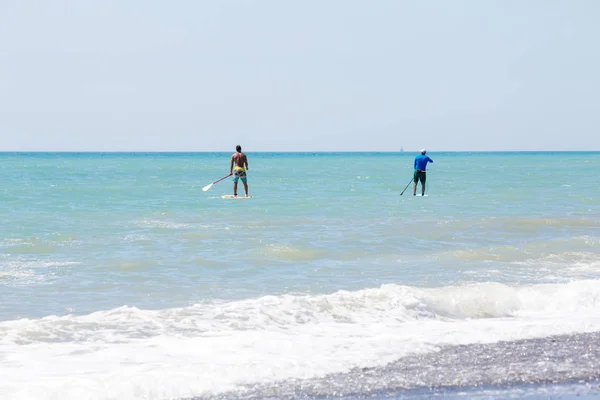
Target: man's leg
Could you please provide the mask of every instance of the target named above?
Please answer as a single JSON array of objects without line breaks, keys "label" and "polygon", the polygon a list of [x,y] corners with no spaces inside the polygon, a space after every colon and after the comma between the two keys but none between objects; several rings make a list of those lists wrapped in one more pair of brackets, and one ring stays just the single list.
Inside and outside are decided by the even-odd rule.
[{"label": "man's leg", "polygon": [[414,180],[413,196],[416,196],[416,193],[418,184],[420,177],[420,176],[419,172],[415,171],[414,173],[413,182]]},{"label": "man's leg", "polygon": [[245,191],[246,197],[248,197],[248,185],[246,181],[243,181],[243,183]]},{"label": "man's leg", "polygon": [[233,186],[234,192],[234,196],[237,196],[237,190],[238,182],[236,181],[235,180]]},{"label": "man's leg", "polygon": [[417,172],[415,170],[413,177],[414,185],[413,192],[413,196],[417,195],[416,194],[417,187],[419,179],[419,176]]}]

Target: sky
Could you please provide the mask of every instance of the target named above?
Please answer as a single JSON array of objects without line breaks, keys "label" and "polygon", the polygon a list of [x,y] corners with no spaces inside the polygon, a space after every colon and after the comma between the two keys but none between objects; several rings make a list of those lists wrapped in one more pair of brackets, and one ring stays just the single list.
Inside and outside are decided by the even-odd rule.
[{"label": "sky", "polygon": [[70,0],[0,0],[0,151],[232,151],[238,143],[247,151],[396,151],[426,148],[430,151],[460,151],[600,150],[600,2],[595,0],[301,0],[236,0],[116,0],[92,1]]}]

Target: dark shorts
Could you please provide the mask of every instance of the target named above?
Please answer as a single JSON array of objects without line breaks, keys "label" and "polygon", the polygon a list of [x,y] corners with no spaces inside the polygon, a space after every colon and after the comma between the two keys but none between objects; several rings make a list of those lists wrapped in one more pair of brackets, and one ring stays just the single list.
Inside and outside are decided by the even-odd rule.
[{"label": "dark shorts", "polygon": [[414,182],[416,185],[419,181],[420,180],[422,184],[425,184],[426,180],[426,171],[416,170],[414,172]]}]

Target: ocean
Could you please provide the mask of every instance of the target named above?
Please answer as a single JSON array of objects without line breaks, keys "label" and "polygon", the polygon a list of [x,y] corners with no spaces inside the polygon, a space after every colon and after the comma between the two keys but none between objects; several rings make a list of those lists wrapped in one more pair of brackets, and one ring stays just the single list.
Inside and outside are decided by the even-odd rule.
[{"label": "ocean", "polygon": [[0,153],[0,399],[123,399],[188,400],[192,399],[399,398],[580,398],[600,395],[600,152],[429,152],[426,197],[412,196],[413,153],[248,153],[250,199],[221,199],[233,191],[230,177],[202,192],[203,187],[229,173],[230,153]]}]

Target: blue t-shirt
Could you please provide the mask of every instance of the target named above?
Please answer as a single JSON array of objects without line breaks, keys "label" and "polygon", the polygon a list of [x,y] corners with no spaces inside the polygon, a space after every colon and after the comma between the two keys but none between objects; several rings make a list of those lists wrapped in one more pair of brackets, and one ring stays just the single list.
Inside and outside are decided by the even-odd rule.
[{"label": "blue t-shirt", "polygon": [[415,157],[414,164],[414,169],[417,170],[426,170],[427,163],[429,162],[433,163],[432,159],[425,155],[420,154]]}]

